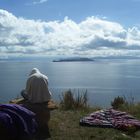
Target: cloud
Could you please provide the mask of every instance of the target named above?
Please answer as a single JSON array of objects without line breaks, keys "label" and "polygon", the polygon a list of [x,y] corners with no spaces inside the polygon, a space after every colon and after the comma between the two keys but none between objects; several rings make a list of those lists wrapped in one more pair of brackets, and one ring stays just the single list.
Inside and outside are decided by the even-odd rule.
[{"label": "cloud", "polygon": [[137,27],[127,28],[127,29],[118,23],[95,17],[88,17],[83,21],[77,23],[67,17],[62,21],[51,21],[47,22],[39,20],[29,20],[19,17],[17,17],[5,10],[0,10],[0,56],[15,55],[72,55],[99,56],[140,56],[140,29]]},{"label": "cloud", "polygon": [[29,6],[33,5],[42,4],[48,2],[48,0],[35,0],[31,3],[27,3],[24,5]]},{"label": "cloud", "polygon": [[37,0],[39,1],[34,1],[33,4],[41,4],[47,2],[49,0]]}]

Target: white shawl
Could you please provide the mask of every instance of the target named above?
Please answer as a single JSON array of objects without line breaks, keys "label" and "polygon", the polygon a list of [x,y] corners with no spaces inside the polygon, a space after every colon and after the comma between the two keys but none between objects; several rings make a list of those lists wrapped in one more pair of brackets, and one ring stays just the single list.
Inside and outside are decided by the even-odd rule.
[{"label": "white shawl", "polygon": [[26,85],[26,89],[29,101],[33,103],[40,103],[45,102],[51,99],[51,93],[48,88],[48,77],[44,75],[41,73],[40,72],[37,68],[36,68],[32,69],[32,70],[27,81]]}]

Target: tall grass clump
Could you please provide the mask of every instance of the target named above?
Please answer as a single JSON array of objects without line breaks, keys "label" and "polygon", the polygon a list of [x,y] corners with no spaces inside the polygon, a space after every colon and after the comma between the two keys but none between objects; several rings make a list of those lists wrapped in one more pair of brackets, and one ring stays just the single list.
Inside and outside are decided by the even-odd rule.
[{"label": "tall grass clump", "polygon": [[88,108],[88,103],[87,105],[88,100],[87,95],[87,89],[85,92],[81,93],[80,94],[78,89],[78,93],[75,93],[70,90],[69,90],[67,91],[66,91],[63,93],[62,94],[60,97],[60,108],[64,110],[73,110],[80,109],[84,109]]},{"label": "tall grass clump", "polygon": [[111,105],[113,108],[114,109],[118,109],[123,105],[127,105],[129,103],[127,102],[125,97],[117,96],[119,97],[115,97],[113,101],[111,101]]},{"label": "tall grass clump", "polygon": [[139,119],[140,117],[140,102],[136,103],[134,101],[134,97],[130,96],[129,101],[128,98],[127,100],[125,96],[122,97],[120,96],[117,97],[116,96],[112,102],[111,103],[111,107],[112,105],[113,109],[118,109],[122,111],[126,111],[131,114],[138,117]]}]

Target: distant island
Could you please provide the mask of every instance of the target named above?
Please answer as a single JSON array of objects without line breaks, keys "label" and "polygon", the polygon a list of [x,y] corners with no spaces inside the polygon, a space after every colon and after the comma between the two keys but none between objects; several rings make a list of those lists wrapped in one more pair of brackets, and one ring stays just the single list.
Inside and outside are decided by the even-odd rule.
[{"label": "distant island", "polygon": [[93,59],[87,58],[81,58],[77,57],[79,58],[67,58],[63,59],[53,60],[53,62],[80,62],[83,61],[81,62],[85,61],[83,62],[88,61],[95,61]]}]

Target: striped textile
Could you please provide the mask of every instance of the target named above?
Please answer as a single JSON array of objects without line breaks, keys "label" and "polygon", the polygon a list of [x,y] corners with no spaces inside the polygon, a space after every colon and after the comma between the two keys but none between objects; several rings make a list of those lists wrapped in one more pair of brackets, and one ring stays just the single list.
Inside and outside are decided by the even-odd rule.
[{"label": "striped textile", "polygon": [[118,111],[113,109],[106,109],[104,110],[100,110],[92,113],[88,116],[84,117],[81,119],[80,120],[80,125],[85,126],[90,126],[103,127],[114,128],[124,130],[126,130],[130,128],[135,127],[136,129],[140,128],[140,121],[138,120],[134,117],[125,112]]}]

